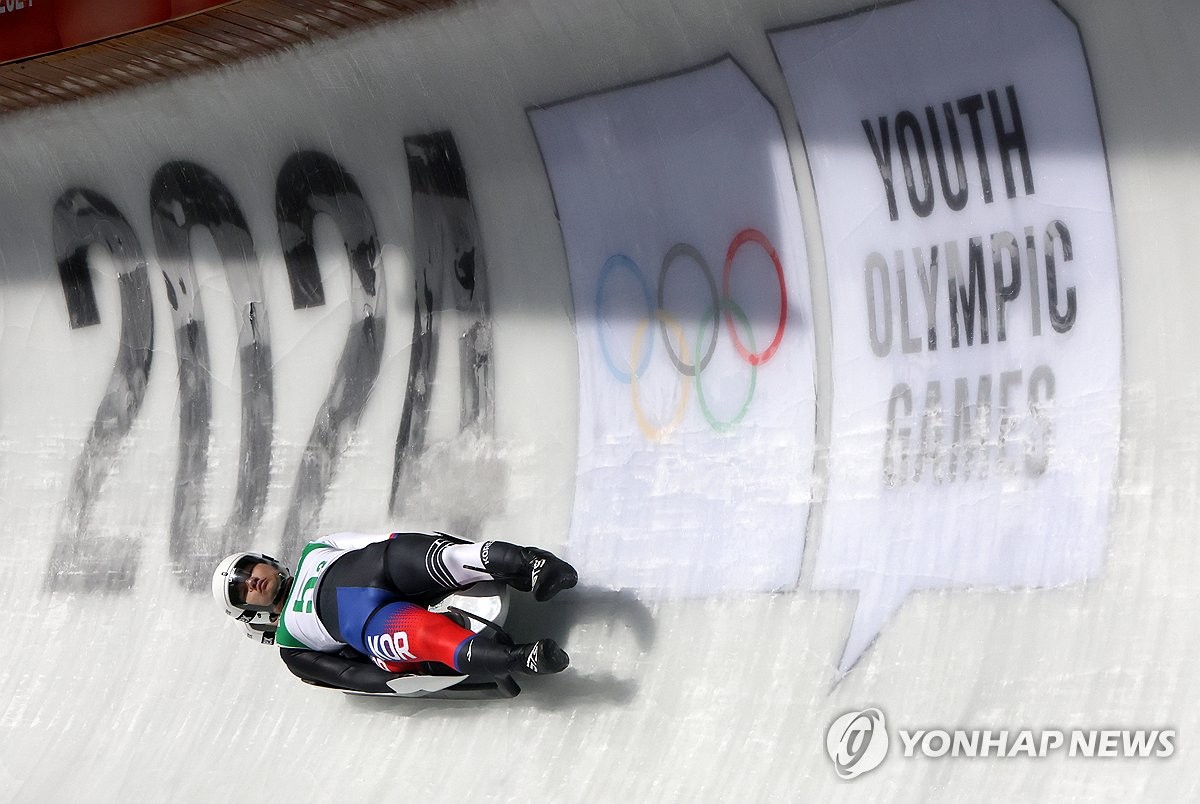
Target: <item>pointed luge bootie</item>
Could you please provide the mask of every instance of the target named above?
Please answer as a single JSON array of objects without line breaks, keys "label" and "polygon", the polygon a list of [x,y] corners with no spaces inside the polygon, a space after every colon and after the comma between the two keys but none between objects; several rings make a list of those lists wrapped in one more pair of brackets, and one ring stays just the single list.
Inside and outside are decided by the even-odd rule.
[{"label": "pointed luge bootie", "polygon": [[569,666],[569,656],[553,639],[544,638],[532,643],[518,645],[513,647],[509,656],[509,672],[518,672],[531,675],[551,674],[560,672]]},{"label": "pointed luge bootie", "polygon": [[532,591],[537,601],[547,601],[562,590],[574,587],[578,581],[578,574],[571,565],[548,551],[533,547],[521,547],[505,542],[493,541],[483,544],[482,555],[484,569],[496,578],[521,591]]},{"label": "pointed luge bootie", "polygon": [[543,638],[534,642],[514,645],[509,638],[493,639],[477,636],[467,641],[461,649],[455,665],[460,672],[471,674],[485,674],[497,677],[517,673],[529,675],[543,675],[561,672],[569,666],[569,656],[553,639]]}]

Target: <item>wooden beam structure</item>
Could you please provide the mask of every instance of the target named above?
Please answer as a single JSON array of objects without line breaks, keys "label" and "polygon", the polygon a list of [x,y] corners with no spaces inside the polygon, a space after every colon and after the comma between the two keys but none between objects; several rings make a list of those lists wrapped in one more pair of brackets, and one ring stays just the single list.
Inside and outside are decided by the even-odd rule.
[{"label": "wooden beam structure", "polygon": [[457,4],[458,0],[235,0],[215,8],[89,44],[0,65],[0,114],[30,109],[126,89],[226,65],[317,40],[332,38],[383,22]]}]

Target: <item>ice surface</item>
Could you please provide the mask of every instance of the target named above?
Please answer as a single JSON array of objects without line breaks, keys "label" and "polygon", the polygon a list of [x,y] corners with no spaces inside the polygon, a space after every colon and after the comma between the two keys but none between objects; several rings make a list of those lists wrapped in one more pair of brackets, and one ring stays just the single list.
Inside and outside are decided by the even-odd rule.
[{"label": "ice surface", "polygon": [[[851,0],[665,0],[620,4],[567,0],[475,3],[220,73],[0,120],[0,515],[8,545],[0,559],[0,619],[6,659],[0,666],[0,801],[408,800],[700,801],[887,800],[1191,800],[1197,796],[1198,662],[1200,405],[1192,324],[1200,290],[1193,246],[1200,168],[1193,142],[1200,125],[1200,8],[1182,0],[1062,2],[1078,24],[1095,83],[1116,212],[1125,323],[1121,450],[1103,573],[1096,581],[1047,590],[955,590],[913,593],[846,677],[837,672],[857,603],[854,593],[813,590],[810,566],[822,536],[814,513],[799,584],[791,591],[669,601],[583,584],[550,604],[519,601],[509,619],[516,636],[558,636],[574,661],[561,677],[525,681],[521,697],[487,704],[356,699],[300,685],[269,650],[252,645],[200,594],[179,584],[170,546],[180,395],[171,308],[153,257],[150,265],[155,341],[144,401],[92,506],[83,538],[66,517],[76,465],[110,379],[121,318],[116,264],[99,258],[93,265],[100,325],[71,330],[54,260],[50,210],[67,187],[90,187],[109,196],[153,256],[149,183],[160,164],[182,158],[210,166],[237,197],[255,241],[270,319],[275,409],[267,501],[254,541],[265,550],[279,544],[298,467],[353,314],[341,241],[318,225],[326,306],[293,310],[274,215],[275,173],[297,147],[321,148],[343,160],[372,206],[388,280],[388,333],[377,383],[326,496],[320,522],[329,530],[443,525],[563,550],[571,522],[580,383],[563,244],[527,108],[691,67],[730,53],[779,110],[795,168],[812,269],[818,376],[818,450],[828,436],[829,313],[812,184],[785,86],[764,31],[854,9]],[[414,240],[403,137],[451,129],[467,170],[488,266],[495,325],[496,434],[459,433],[455,384],[435,399],[421,478],[401,521],[387,505],[411,346]],[[1170,759],[904,759],[896,755],[851,783],[838,779],[825,749],[825,729],[845,711],[878,706],[895,728],[1175,728],[1178,748]],[[193,234],[211,354],[213,422],[200,550],[228,519],[236,497],[242,396],[236,345],[241,321],[207,235]],[[445,348],[445,376],[457,376],[457,349]]]}]

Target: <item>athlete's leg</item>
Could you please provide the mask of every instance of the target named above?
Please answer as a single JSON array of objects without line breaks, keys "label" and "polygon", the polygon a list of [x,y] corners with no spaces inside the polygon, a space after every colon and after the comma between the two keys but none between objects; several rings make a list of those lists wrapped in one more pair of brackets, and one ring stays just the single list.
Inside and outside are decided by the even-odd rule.
[{"label": "athlete's leg", "polygon": [[478,546],[441,534],[409,533],[397,533],[386,544],[384,568],[389,584],[401,595],[416,602],[428,604],[455,590],[461,589],[481,580],[491,580],[491,576],[461,568],[454,557],[448,563],[445,556],[447,550],[458,547],[477,550]]},{"label": "athlete's leg", "polygon": [[371,615],[364,630],[364,642],[369,656],[387,669],[401,670],[399,663],[430,661],[443,664],[461,673],[501,676],[517,672],[536,674],[559,672],[569,664],[569,658],[553,640],[545,639],[522,645],[504,645],[489,637],[476,634],[460,626],[447,617],[410,603],[396,602],[385,605]]},{"label": "athlete's leg", "polygon": [[399,592],[420,601],[482,581],[500,580],[522,591],[533,591],[537,600],[547,600],[561,590],[573,587],[577,582],[577,574],[571,566],[547,551],[498,541],[479,543],[465,542],[443,534],[398,533],[386,543],[386,566],[389,579]]}]

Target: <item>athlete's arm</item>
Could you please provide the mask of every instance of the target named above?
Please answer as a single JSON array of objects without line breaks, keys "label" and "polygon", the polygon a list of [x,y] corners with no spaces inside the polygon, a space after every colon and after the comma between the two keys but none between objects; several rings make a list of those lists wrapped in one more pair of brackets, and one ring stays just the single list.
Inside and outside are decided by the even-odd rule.
[{"label": "athlete's arm", "polygon": [[340,653],[331,653],[295,648],[280,648],[280,655],[290,671],[301,679],[336,688],[366,692],[393,692],[386,684],[396,678],[397,674],[386,671],[362,657],[356,657],[347,651]]}]

